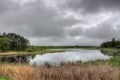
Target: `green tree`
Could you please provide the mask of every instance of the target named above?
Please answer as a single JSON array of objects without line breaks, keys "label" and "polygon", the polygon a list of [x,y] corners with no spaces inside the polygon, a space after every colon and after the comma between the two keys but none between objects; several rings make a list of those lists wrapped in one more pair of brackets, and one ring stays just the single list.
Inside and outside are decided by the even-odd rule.
[{"label": "green tree", "polygon": [[116,45],[116,41],[114,37],[111,42],[112,46],[111,44],[111,47],[115,47]]},{"label": "green tree", "polygon": [[10,50],[10,46],[11,40],[7,38],[3,37],[5,38],[0,38],[0,51],[6,51]]},{"label": "green tree", "polygon": [[101,47],[104,48],[120,48],[120,40],[115,40],[115,38],[113,38],[112,41],[108,41],[101,44]]},{"label": "green tree", "polygon": [[29,40],[28,40],[22,36],[18,35],[14,33],[9,33],[5,36],[11,40],[10,49],[13,50],[17,50],[17,51],[21,50],[25,50],[29,44]]}]

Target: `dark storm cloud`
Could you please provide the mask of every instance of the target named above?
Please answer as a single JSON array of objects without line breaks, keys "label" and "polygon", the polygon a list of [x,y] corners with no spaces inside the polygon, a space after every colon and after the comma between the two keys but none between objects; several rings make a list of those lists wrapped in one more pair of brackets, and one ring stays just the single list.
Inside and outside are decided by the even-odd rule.
[{"label": "dark storm cloud", "polygon": [[86,30],[84,34],[86,34],[84,35],[91,38],[95,38],[102,39],[111,40],[113,38],[120,39],[120,34],[119,36],[120,28],[120,27],[113,27],[113,25],[111,24],[102,24],[98,25],[98,27],[95,27],[87,29]]},{"label": "dark storm cloud", "polygon": [[82,36],[80,35],[84,32],[83,31],[82,27],[78,26],[76,26],[72,28],[70,27],[67,28],[66,31],[67,32],[69,36],[73,37]]},{"label": "dark storm cloud", "polygon": [[68,26],[70,26],[76,23],[76,20],[75,20],[71,18],[65,18],[60,15],[62,14],[60,14],[55,10],[48,8],[44,7],[42,3],[38,0],[36,0],[40,2],[31,3],[28,3],[26,6],[22,7],[19,11],[15,11],[12,13],[6,15],[2,17],[3,19],[2,18],[1,22],[4,26],[4,27],[8,28],[8,27],[10,28],[9,31],[18,33],[31,37],[31,36],[36,37],[56,37],[56,36],[58,37],[66,35],[64,33],[65,30],[63,29]]},{"label": "dark storm cloud", "polygon": [[120,6],[120,0],[68,0],[67,4],[68,4],[67,8],[79,11],[88,13],[92,13],[101,11],[105,10],[103,11],[109,11],[107,10],[111,11],[112,9],[112,11],[117,10],[119,10]]},{"label": "dark storm cloud", "polygon": [[[19,0],[1,0],[0,3],[0,32],[14,32],[23,36],[27,37],[31,42],[31,44],[40,45],[98,45],[102,42],[106,40],[109,40],[114,37],[118,39],[119,38],[120,38],[119,34],[120,30],[120,24],[119,20],[120,14],[119,16],[120,1],[118,0],[64,0],[60,1],[56,0],[48,0],[50,1],[44,0],[24,0],[28,2],[26,2]],[[107,11],[109,12],[110,10],[111,14],[107,13]],[[87,13],[88,14],[83,14],[83,13]],[[51,3],[53,4],[48,4]],[[90,14],[93,13],[95,14]]]}]

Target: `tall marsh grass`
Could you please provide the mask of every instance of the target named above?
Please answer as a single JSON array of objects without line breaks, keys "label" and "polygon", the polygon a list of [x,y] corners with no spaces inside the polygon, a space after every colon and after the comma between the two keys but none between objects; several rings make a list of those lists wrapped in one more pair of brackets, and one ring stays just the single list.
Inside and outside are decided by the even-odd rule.
[{"label": "tall marsh grass", "polygon": [[50,67],[46,66],[38,67],[25,65],[19,64],[13,65],[15,64],[0,64],[0,76],[9,78],[11,80],[119,80],[120,69],[117,67],[113,67],[109,65],[105,64],[101,65],[86,65],[88,66],[77,64],[76,65],[68,64],[62,65],[58,67]]}]

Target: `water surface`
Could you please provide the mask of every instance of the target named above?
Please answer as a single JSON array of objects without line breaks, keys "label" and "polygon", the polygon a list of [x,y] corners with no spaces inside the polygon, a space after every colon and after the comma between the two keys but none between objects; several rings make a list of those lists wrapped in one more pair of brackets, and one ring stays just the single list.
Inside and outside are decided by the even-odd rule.
[{"label": "water surface", "polygon": [[49,53],[41,55],[36,55],[32,60],[31,58],[29,63],[32,65],[41,66],[47,63],[47,64],[54,65],[58,65],[62,63],[75,62],[79,61],[84,62],[92,61],[99,60],[107,60],[111,58],[112,57],[104,54],[103,54],[98,50],[91,50],[77,49],[68,49],[70,50],[66,50],[66,52],[63,52]]}]

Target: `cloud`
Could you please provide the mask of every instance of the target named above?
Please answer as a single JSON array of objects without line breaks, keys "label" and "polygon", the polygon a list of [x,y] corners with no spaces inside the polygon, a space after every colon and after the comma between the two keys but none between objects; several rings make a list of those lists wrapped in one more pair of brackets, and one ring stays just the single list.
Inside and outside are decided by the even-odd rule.
[{"label": "cloud", "polygon": [[50,1],[44,0],[27,0],[23,1],[17,0],[1,0],[0,3],[0,32],[13,32],[19,34],[28,38],[31,42],[31,44],[36,45],[99,45],[104,41],[109,40],[114,37],[115,38],[120,38],[119,34],[120,30],[120,22],[119,16],[120,18],[119,10],[120,6],[119,5],[120,1],[116,0],[68,0],[64,0],[60,1],[56,0],[48,0]]},{"label": "cloud", "polygon": [[85,13],[89,13],[87,14],[92,13],[94,13],[102,11],[112,11],[119,10],[120,6],[120,0],[67,0],[67,4],[66,2],[67,6],[65,4],[66,7],[73,10],[78,11]]},{"label": "cloud", "polygon": [[104,23],[102,24],[101,24],[96,27],[91,28],[87,29],[86,30],[84,34],[86,36],[92,38],[103,39],[107,40],[111,40],[113,38],[120,39],[120,35],[119,34],[120,30],[120,26],[115,26],[111,24],[108,24]]},{"label": "cloud", "polygon": [[38,6],[43,3],[34,2],[36,3],[33,3],[37,5],[28,5],[28,4],[22,8],[18,11],[13,11],[15,12],[9,13],[7,14],[2,17],[1,24],[3,24],[5,28],[5,29],[9,27],[10,28],[9,31],[13,32],[13,31],[30,37],[32,36],[35,37],[45,37],[64,36],[64,28],[68,26],[70,26],[76,23],[76,20],[69,18],[65,18],[61,16],[63,14],[59,14],[56,10],[47,8],[42,5],[43,6]]},{"label": "cloud", "polygon": [[11,0],[0,0],[0,13],[4,13],[9,11],[17,9],[19,7],[19,3],[18,5],[14,0],[9,1]]},{"label": "cloud", "polygon": [[66,34],[67,34],[72,37],[73,37],[82,36],[80,35],[84,32],[83,31],[82,27],[75,25],[77,26],[66,27]]}]

